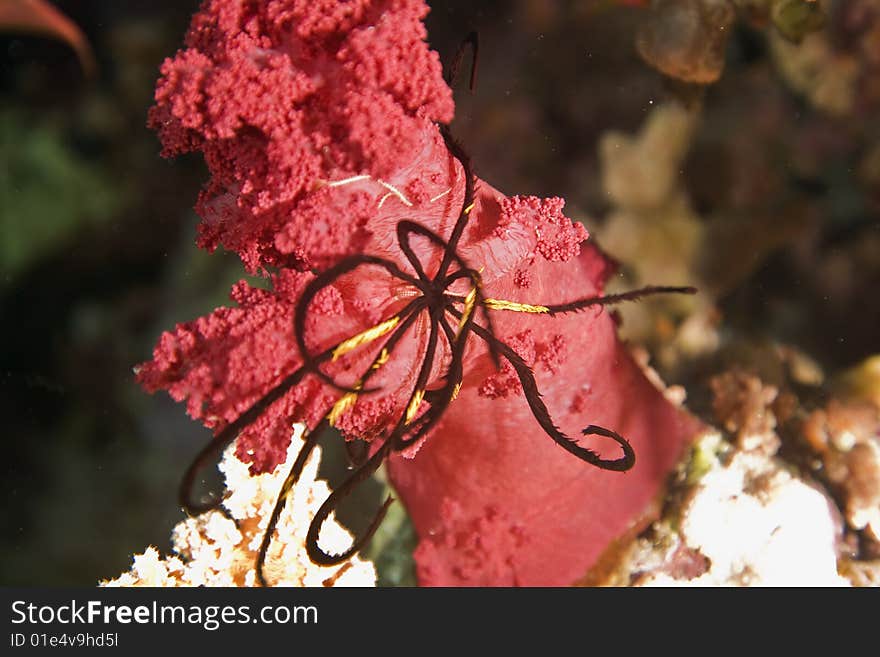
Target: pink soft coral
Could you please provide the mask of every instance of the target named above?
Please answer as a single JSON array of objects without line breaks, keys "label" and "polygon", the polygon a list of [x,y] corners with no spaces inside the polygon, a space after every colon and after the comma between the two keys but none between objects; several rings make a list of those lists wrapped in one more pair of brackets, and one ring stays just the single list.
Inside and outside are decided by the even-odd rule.
[{"label": "pink soft coral", "polygon": [[[208,0],[194,19],[185,50],[164,63],[149,124],[159,130],[167,156],[196,149],[203,153],[213,178],[199,200],[201,246],[235,249],[249,271],[278,267],[269,292],[239,284],[232,293],[239,308],[220,310],[163,335],[151,361],[140,367],[139,380],[150,390],[167,389],[175,399],[188,401],[188,413],[224,436],[241,432],[236,449],[254,473],[270,471],[283,461],[292,422],[303,421],[313,430],[327,416],[347,435],[374,441],[372,462],[390,452],[392,428],[418,424],[434,407],[428,396],[448,388],[455,339],[441,340],[435,358],[429,354],[433,326],[425,307],[406,333],[400,333],[391,358],[383,359],[381,340],[328,357],[343,341],[401,312],[414,299],[415,262],[406,258],[396,232],[406,219],[448,240],[473,195],[467,227],[456,246],[454,269],[482,268],[480,306],[488,298],[552,305],[599,294],[610,266],[598,251],[584,244],[588,233],[562,215],[563,200],[505,196],[481,181],[472,195],[462,155],[436,125],[450,121],[454,107],[436,55],[424,44],[424,2],[401,0],[352,3]],[[617,340],[610,316],[597,306],[565,317],[492,311],[495,332],[534,373],[551,413],[563,431],[576,437],[587,424],[602,424],[626,435],[639,455],[636,467],[624,475],[594,469],[552,443],[533,419],[512,361],[496,372],[485,344],[465,327],[460,395],[426,437],[391,460],[391,474],[422,539],[416,555],[422,584],[567,584],[582,575],[608,541],[640,518],[696,426],[648,383]],[[412,253],[429,278],[437,273],[444,252],[422,236],[411,240]],[[330,280],[319,272],[367,253],[378,266],[361,265]],[[382,391],[342,396],[327,379],[357,388],[361,373],[376,371],[368,384]],[[324,381],[309,373],[296,334],[313,355],[324,353]],[[609,460],[620,455],[614,441],[591,439],[588,446]],[[470,319],[478,329],[486,316],[480,308]],[[296,313],[305,293],[308,313]],[[427,379],[419,372],[428,357]]]},{"label": "pink soft coral", "polygon": [[[436,134],[432,121],[449,122],[454,110],[450,89],[442,81],[439,57],[424,44],[426,34],[421,18],[429,11],[421,0],[330,2],[207,0],[194,18],[183,51],[164,62],[148,124],[159,132],[166,157],[197,150],[203,153],[212,177],[196,207],[202,219],[199,245],[212,250],[220,244],[238,253],[251,271],[267,264],[313,264],[316,258],[358,252],[364,247],[357,230],[368,218],[357,211],[308,201],[320,183],[364,173],[394,183],[394,178],[408,163],[414,163]],[[303,239],[275,240],[277,234],[303,234]]]}]

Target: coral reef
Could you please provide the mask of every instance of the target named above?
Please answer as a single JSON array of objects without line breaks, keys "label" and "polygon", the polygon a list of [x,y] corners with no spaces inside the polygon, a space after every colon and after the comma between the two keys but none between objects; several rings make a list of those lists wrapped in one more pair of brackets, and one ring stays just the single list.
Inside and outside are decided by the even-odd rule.
[{"label": "coral reef", "polygon": [[813,468],[839,499],[848,527],[860,533],[863,551],[880,558],[880,407],[864,402],[843,402],[833,399],[825,406],[810,413],[802,423],[801,438],[809,445],[816,460],[812,463]]},{"label": "coral reef", "polygon": [[879,407],[861,402],[843,402],[833,398],[823,407],[810,412],[791,392],[766,383],[757,376],[736,368],[711,378],[715,419],[724,431],[708,430],[695,444],[679,468],[660,520],[644,533],[615,542],[580,583],[588,585],[640,586],[876,586],[880,583],[876,530],[880,505],[880,471],[877,458],[880,439]]},{"label": "coral reef", "polygon": [[839,521],[828,498],[817,488],[790,473],[783,462],[765,453],[741,449],[724,442],[717,433],[709,432],[695,444],[691,464],[704,470],[698,475],[691,469],[684,478],[693,481],[676,492],[682,497],[672,513],[653,526],[649,536],[638,539],[627,548],[623,565],[601,578],[588,578],[590,584],[646,586],[846,586],[849,582],[838,574],[836,543],[839,538]]},{"label": "coral reef", "polygon": [[[513,356],[496,369],[480,335],[468,335],[459,396],[432,430],[359,484],[334,516],[357,537],[388,494],[397,500],[364,550],[382,584],[566,584],[572,581],[662,585],[880,584],[880,355],[880,230],[880,3],[876,0],[662,0],[462,2],[292,0],[50,4],[49,0],[6,0],[0,9],[4,64],[0,78],[0,313],[3,317],[0,383],[6,440],[0,571],[7,586],[86,585],[129,568],[132,547],[150,546],[127,579],[197,584],[254,582],[255,545],[291,454],[291,423],[317,428],[330,409],[335,427],[326,431],[309,518],[374,454],[397,420],[429,415],[449,388],[450,342],[441,332],[430,359],[431,320],[422,310],[372,381],[382,388],[350,397],[303,370],[302,351],[320,351],[395,316],[421,292],[378,266],[361,266],[322,289],[295,324],[302,291],[346,257],[379,256],[412,274],[417,263],[432,277],[444,250],[413,233],[409,260],[397,229],[409,220],[447,239],[464,202],[468,168],[479,176],[467,227],[453,252],[479,274],[494,307],[475,308],[475,326],[492,328]],[[200,481],[234,438],[236,494],[257,495],[263,508],[236,525],[227,508],[180,524],[181,553],[164,547],[182,505],[195,515]],[[611,459],[620,454],[613,440],[578,433],[594,421],[629,438],[637,458],[629,473],[600,472],[554,445],[531,415],[535,388],[553,420],[582,446]],[[309,569],[302,552],[310,521],[273,532],[265,583],[322,584],[338,567]],[[653,284],[695,285],[700,294],[659,296],[569,316],[507,311],[497,300],[533,306]],[[354,383],[396,329],[320,365],[338,383]],[[480,34],[477,86],[447,83],[441,68],[472,28]],[[194,477],[185,467],[202,445],[215,450]],[[353,544],[341,535],[320,542],[331,554]],[[280,545],[291,554],[296,573],[274,560]],[[464,299],[468,280],[450,290]],[[157,161],[157,134],[168,157]]]}]

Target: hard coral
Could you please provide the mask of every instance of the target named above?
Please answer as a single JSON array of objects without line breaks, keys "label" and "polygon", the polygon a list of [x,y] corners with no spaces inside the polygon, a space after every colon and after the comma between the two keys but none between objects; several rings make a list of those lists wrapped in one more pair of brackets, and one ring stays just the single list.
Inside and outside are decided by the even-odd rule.
[{"label": "hard coral", "polygon": [[[624,537],[611,545],[581,583],[592,585],[677,586],[877,586],[880,581],[877,557],[876,527],[880,505],[880,475],[877,442],[880,420],[877,407],[864,402],[831,400],[823,407],[809,411],[791,391],[766,384],[759,376],[734,368],[710,379],[716,419],[725,432],[710,430],[697,440],[678,470],[659,521],[641,535]],[[791,348],[779,348],[777,354],[790,361]]]},{"label": "hard coral", "polygon": [[[229,494],[223,503],[226,512],[216,511],[178,523],[173,530],[174,555],[162,559],[155,547],[148,547],[143,554],[134,556],[131,571],[103,583],[104,586],[254,586],[256,582],[254,567],[255,557],[284,478],[282,472],[254,477],[249,475],[247,466],[234,456],[234,448],[229,448],[220,464]],[[311,458],[278,525],[282,540],[275,543],[267,563],[269,581],[276,586],[375,586],[376,574],[372,564],[356,558],[335,570],[322,568],[311,563],[305,551],[302,539],[311,520],[329,490],[326,482],[317,479],[320,449]],[[353,540],[344,528],[334,522],[326,524],[323,539],[342,550]],[[291,463],[301,446],[303,427],[299,426],[287,455]]]},{"label": "hard coral", "polygon": [[875,555],[880,554],[880,408],[872,404],[861,402],[844,403],[833,399],[823,408],[813,411],[803,423],[802,432],[803,438],[821,461],[821,476],[840,498],[846,520],[850,528],[861,531],[865,550]]},{"label": "hard coral", "polygon": [[828,498],[814,485],[797,476],[780,460],[765,452],[741,450],[723,441],[717,433],[707,432],[695,446],[691,467],[699,460],[702,472],[696,478],[680,482],[674,504],[667,508],[662,520],[620,553],[616,567],[591,584],[650,586],[849,586],[850,582],[838,573],[836,543],[839,538],[839,521]]},{"label": "hard coral", "polygon": [[[248,269],[278,266],[271,291],[240,285],[232,292],[240,307],[222,310],[165,334],[138,378],[150,390],[167,389],[178,400],[188,399],[188,412],[219,433],[231,428],[240,433],[237,453],[256,473],[273,471],[288,449],[283,427],[300,420],[314,430],[323,417],[349,437],[373,441],[372,462],[388,453],[391,430],[401,417],[416,423],[455,377],[449,370],[457,339],[442,342],[433,357],[425,314],[390,335],[386,354],[380,341],[414,297],[416,276],[441,270],[446,256],[456,261],[459,274],[481,268],[479,311],[461,319],[460,336],[491,336],[486,299],[554,305],[599,294],[612,267],[587,240],[586,230],[563,215],[563,200],[505,196],[479,180],[469,208],[472,186],[460,149],[435,124],[452,119],[451,91],[441,79],[438,58],[423,43],[425,4],[406,0],[366,3],[324,14],[320,5],[276,1],[257,5],[211,0],[194,19],[185,50],[165,63],[151,119],[170,155],[188,150],[202,150],[213,177],[197,206],[203,218],[200,243],[211,249],[221,243],[239,253]],[[493,312],[494,334],[504,343],[519,335],[519,347],[502,353],[519,377],[496,373],[486,345],[470,339],[461,355],[461,393],[426,437],[392,459],[389,471],[422,540],[416,555],[422,584],[568,584],[582,574],[610,539],[641,520],[697,425],[648,381],[616,338],[614,322],[599,304],[575,314]],[[625,435],[639,457],[627,475],[596,470],[553,444],[541,432],[515,383],[524,383],[521,371],[531,372],[558,427],[573,436],[589,424],[601,424]],[[467,225],[451,254],[420,234],[404,245],[399,232],[407,219],[445,240],[467,214]],[[588,446],[610,463],[621,443],[592,440]],[[312,355],[325,354],[320,378],[304,361],[304,346]],[[357,373],[366,371],[375,392],[359,389]],[[341,394],[329,381],[361,392]],[[308,314],[295,312],[305,298]],[[357,262],[342,256],[365,253]]]}]

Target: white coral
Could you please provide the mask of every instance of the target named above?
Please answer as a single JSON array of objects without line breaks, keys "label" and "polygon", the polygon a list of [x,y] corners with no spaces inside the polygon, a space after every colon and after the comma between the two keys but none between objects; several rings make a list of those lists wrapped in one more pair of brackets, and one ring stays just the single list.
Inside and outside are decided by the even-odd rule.
[{"label": "white coral", "polygon": [[[250,476],[247,465],[236,458],[234,445],[227,448],[219,467],[225,477],[228,494],[223,503],[231,518],[217,510],[178,523],[173,530],[173,555],[163,559],[156,548],[149,546],[142,555],[134,555],[132,570],[114,579],[101,583],[105,586],[252,586],[256,583],[255,561],[279,491],[289,469],[302,445],[303,427],[298,426],[287,453],[287,461],[270,474]],[[307,462],[299,481],[292,490],[278,524],[264,567],[264,574],[269,584],[281,586],[375,586],[376,574],[373,565],[356,557],[341,566],[327,568],[313,564],[306,553],[304,541],[311,520],[330,492],[325,481],[317,479],[321,448],[316,447]],[[320,542],[323,548],[332,553],[340,553],[351,545],[352,537],[331,515],[322,528]]]},{"label": "white coral", "polygon": [[828,497],[787,470],[778,459],[759,451],[736,451],[728,463],[716,463],[700,480],[680,510],[679,536],[684,548],[705,558],[707,566],[705,572],[694,578],[676,577],[663,570],[647,573],[637,580],[639,586],[848,586],[850,582],[838,574],[835,544],[839,532]]}]

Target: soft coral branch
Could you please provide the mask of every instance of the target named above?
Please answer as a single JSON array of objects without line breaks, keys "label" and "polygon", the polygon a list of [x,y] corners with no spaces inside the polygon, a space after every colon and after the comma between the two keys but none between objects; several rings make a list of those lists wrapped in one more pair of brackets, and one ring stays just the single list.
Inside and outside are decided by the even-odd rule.
[{"label": "soft coral branch", "polygon": [[[428,8],[420,1],[400,0],[349,3],[272,0],[260,4],[209,0],[194,18],[187,39],[187,48],[163,63],[149,124],[160,132],[166,157],[194,150],[202,151],[213,177],[199,199],[200,245],[213,250],[220,244],[239,253],[249,270],[293,260],[305,265],[322,256],[359,252],[364,245],[361,230],[372,214],[368,203],[347,202],[342,208],[315,194],[321,182],[344,179],[361,174],[396,184],[402,169],[417,161],[436,133],[432,121],[450,121],[453,111],[451,92],[442,81],[439,57],[424,44],[426,33],[421,20]],[[359,186],[368,196],[372,186]]]}]

